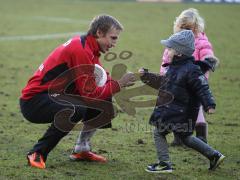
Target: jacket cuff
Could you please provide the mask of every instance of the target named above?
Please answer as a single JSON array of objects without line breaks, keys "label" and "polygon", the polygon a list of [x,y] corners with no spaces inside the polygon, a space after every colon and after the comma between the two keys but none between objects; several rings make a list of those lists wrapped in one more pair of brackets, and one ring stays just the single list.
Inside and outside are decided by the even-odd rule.
[{"label": "jacket cuff", "polygon": [[121,87],[119,83],[117,83],[119,82],[115,80],[111,80],[112,90],[112,94],[114,94],[120,91],[121,89]]},{"label": "jacket cuff", "polygon": [[216,107],[216,105],[210,105],[205,108],[204,109],[205,113],[206,112],[210,109],[215,109]]}]

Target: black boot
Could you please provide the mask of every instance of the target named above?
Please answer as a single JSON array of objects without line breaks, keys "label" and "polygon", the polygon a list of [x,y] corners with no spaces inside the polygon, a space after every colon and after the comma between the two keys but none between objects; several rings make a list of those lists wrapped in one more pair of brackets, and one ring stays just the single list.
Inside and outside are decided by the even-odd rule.
[{"label": "black boot", "polygon": [[183,143],[179,136],[174,133],[174,140],[172,141],[170,145],[173,146],[182,146],[183,144]]},{"label": "black boot", "polygon": [[208,132],[207,127],[207,123],[198,123],[198,125],[197,123],[195,127],[196,131],[196,137],[200,139],[204,142],[207,143],[207,134]]}]

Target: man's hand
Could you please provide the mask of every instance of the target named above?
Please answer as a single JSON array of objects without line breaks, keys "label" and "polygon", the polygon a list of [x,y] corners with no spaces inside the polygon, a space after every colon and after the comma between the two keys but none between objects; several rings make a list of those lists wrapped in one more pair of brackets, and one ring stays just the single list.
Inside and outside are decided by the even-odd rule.
[{"label": "man's hand", "polygon": [[215,113],[215,109],[211,108],[209,109],[208,110],[208,114],[212,114]]},{"label": "man's hand", "polygon": [[118,82],[121,88],[131,86],[135,84],[134,82],[136,81],[136,78],[134,74],[135,73],[129,72],[125,74],[121,77],[122,78],[118,80]]}]

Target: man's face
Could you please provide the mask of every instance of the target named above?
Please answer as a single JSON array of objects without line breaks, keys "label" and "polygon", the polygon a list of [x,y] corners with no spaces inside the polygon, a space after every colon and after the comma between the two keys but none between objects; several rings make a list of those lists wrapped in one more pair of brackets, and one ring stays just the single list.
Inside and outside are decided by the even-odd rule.
[{"label": "man's face", "polygon": [[114,28],[112,28],[105,34],[102,32],[98,30],[97,33],[98,38],[96,39],[100,47],[100,51],[103,53],[107,52],[110,48],[115,47],[116,44],[119,37],[121,31]]}]

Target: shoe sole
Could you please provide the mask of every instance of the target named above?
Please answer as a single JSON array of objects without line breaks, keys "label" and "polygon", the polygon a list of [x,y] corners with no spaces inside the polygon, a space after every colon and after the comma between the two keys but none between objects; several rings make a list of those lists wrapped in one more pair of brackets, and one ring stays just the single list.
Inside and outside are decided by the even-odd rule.
[{"label": "shoe sole", "polygon": [[73,156],[71,155],[69,156],[70,160],[75,161],[84,161],[82,159],[76,158]]},{"label": "shoe sole", "polygon": [[146,172],[153,173],[157,173],[166,174],[174,172],[172,171],[174,170],[170,170],[158,171],[150,171],[147,169],[145,169]]},{"label": "shoe sole", "polygon": [[107,163],[107,159],[106,161],[99,161],[87,159],[74,158],[76,157],[70,155],[69,157],[71,161],[81,161],[92,162],[103,163]]},{"label": "shoe sole", "polygon": [[214,170],[222,163],[225,158],[225,157],[226,156],[222,155],[217,162],[215,166],[211,169],[209,170]]},{"label": "shoe sole", "polygon": [[75,158],[75,157],[70,155],[69,158],[71,161],[85,161],[90,162],[90,160],[85,159]]},{"label": "shoe sole", "polygon": [[44,166],[43,168],[41,167],[36,166],[32,165],[28,157],[29,156],[26,157],[28,162],[28,166],[40,169],[45,169],[47,167]]}]

